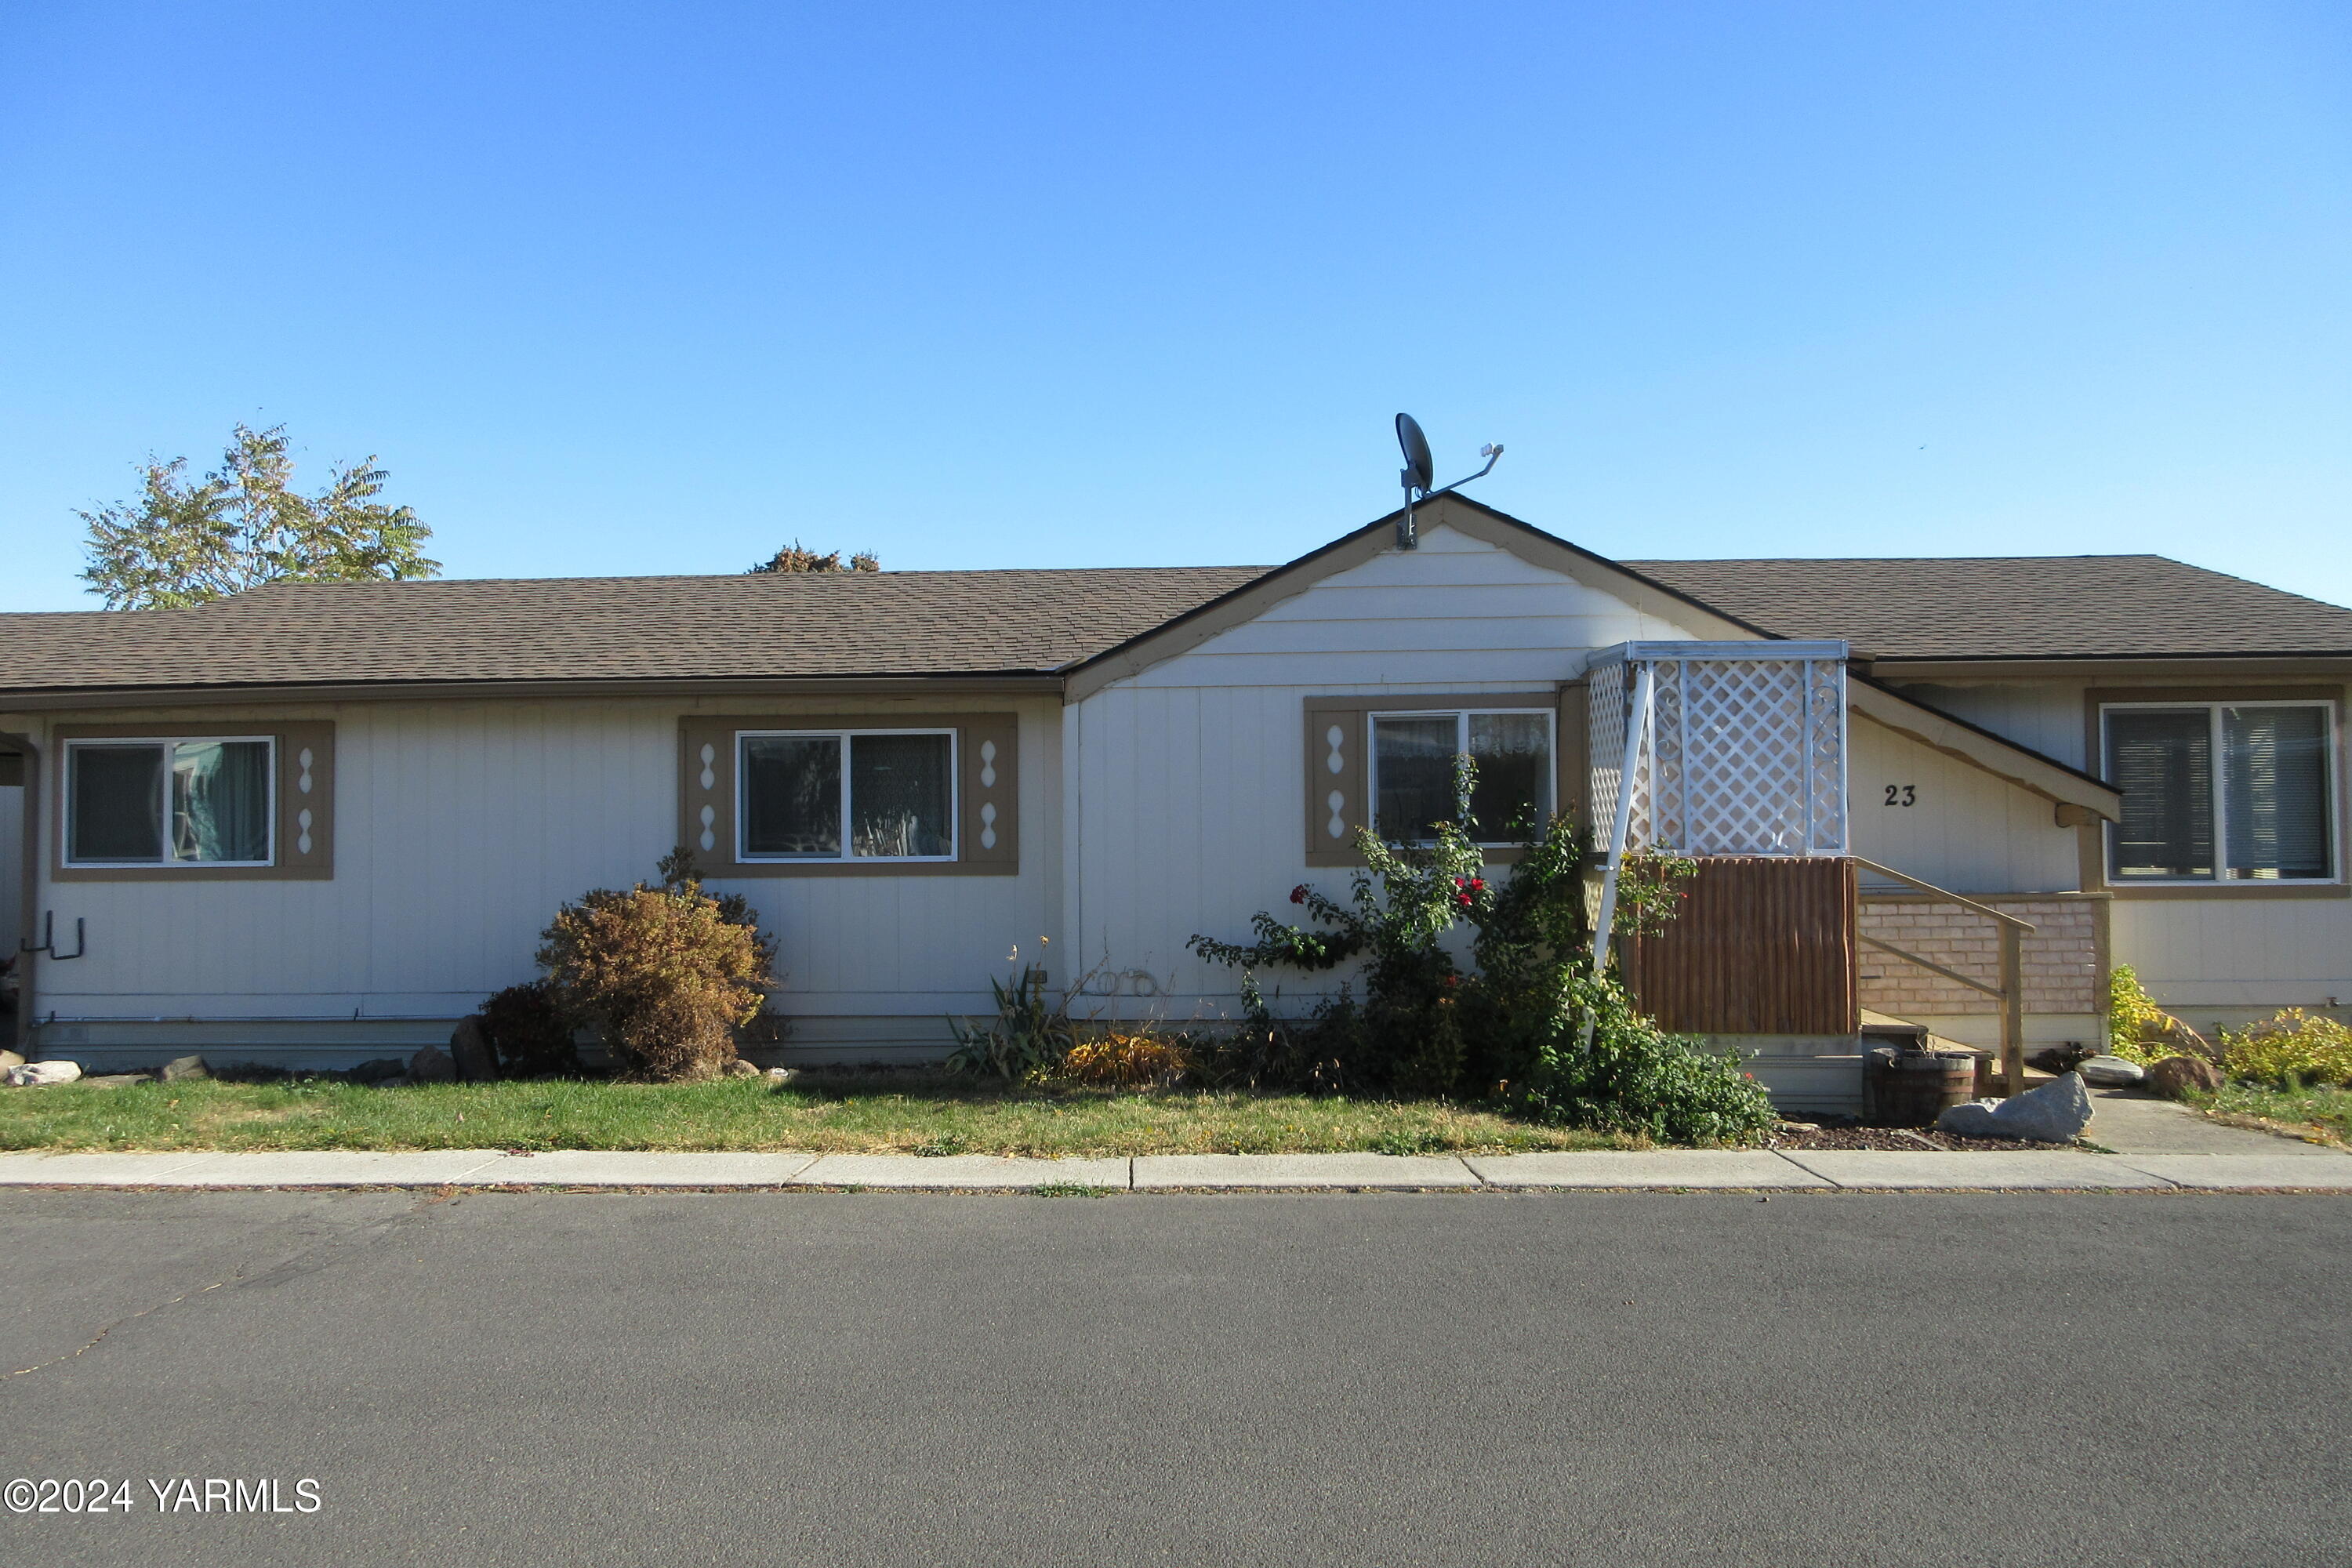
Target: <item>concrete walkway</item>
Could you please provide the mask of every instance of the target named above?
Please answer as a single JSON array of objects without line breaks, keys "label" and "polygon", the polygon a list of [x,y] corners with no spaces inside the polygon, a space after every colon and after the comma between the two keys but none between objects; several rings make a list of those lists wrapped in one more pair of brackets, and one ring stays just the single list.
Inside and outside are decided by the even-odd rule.
[{"label": "concrete walkway", "polygon": [[2260,1131],[2227,1125],[2178,1104],[2136,1089],[2093,1089],[2095,1107],[2088,1140],[2121,1154],[2206,1154],[2257,1157],[2334,1152],[2326,1145],[2309,1143]]},{"label": "concrete walkway", "polygon": [[399,1152],[321,1152],[0,1154],[0,1186],[196,1188],[358,1187],[724,1188],[1172,1191],[1535,1189],[1950,1190],[2352,1190],[2352,1155],[2257,1134],[2263,1146],[2221,1152],[2094,1152],[2021,1148],[2018,1152],[1905,1152],[1664,1150],[1455,1156],[1396,1156],[1368,1153],[1151,1156],[1101,1159],[1034,1159],[794,1153],[683,1153],[577,1151],[514,1154],[493,1150]]}]

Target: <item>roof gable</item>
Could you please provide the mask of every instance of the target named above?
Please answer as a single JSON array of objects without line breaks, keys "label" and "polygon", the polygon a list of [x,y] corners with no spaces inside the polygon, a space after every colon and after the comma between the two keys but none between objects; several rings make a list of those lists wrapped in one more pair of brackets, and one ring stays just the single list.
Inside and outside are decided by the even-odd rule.
[{"label": "roof gable", "polygon": [[[1402,583],[1419,580],[1407,566],[1423,556],[1396,548],[1393,531],[1402,513],[1391,513],[1076,665],[1068,673],[1064,700],[1074,703],[1107,686],[1196,648],[1237,627],[1267,616],[1276,606],[1343,574],[1354,574],[1385,558],[1398,564]],[[1742,640],[1772,635],[1645,576],[1458,494],[1447,494],[1415,507],[1416,518],[1424,536],[1444,528],[1503,551],[1545,572],[1557,574],[1701,638]]]}]

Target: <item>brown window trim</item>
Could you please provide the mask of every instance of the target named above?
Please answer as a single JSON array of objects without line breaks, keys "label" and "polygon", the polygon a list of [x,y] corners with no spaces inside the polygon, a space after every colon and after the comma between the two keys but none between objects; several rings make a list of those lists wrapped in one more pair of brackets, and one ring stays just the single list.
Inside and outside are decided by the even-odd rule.
[{"label": "brown window trim", "polygon": [[[1585,815],[1586,777],[1585,685],[1580,680],[1546,688],[1501,691],[1400,692],[1370,696],[1311,696],[1303,700],[1305,862],[1309,868],[1358,868],[1365,864],[1354,843],[1355,830],[1368,822],[1370,714],[1377,712],[1477,709],[1543,709],[1554,713],[1555,809],[1571,812],[1580,823]],[[1484,851],[1488,865],[1514,865],[1522,854],[1517,846],[1496,846]],[[1344,830],[1335,837],[1328,827],[1336,814]],[[1328,737],[1334,727],[1341,733],[1336,748]],[[1335,792],[1341,799],[1336,813],[1329,800]],[[1336,771],[1330,765],[1335,753],[1340,764]]]},{"label": "brown window trim", "polygon": [[[168,724],[62,725],[52,729],[50,775],[52,793],[49,878],[54,882],[181,882],[329,880],[333,877],[335,772],[335,726],[331,721],[229,721],[206,723],[194,714],[189,721]],[[211,734],[268,737],[276,743],[274,862],[267,866],[162,865],[79,867],[67,864],[66,835],[69,796],[67,774],[71,742],[153,740]],[[310,760],[307,771],[300,759],[307,751]]]},{"label": "brown window trim", "polygon": [[[1019,719],[1013,712],[903,713],[885,710],[824,713],[691,714],[681,717],[679,729],[677,842],[692,848],[703,873],[715,879],[862,877],[1013,876],[1019,874]],[[845,731],[948,730],[954,731],[958,790],[957,858],[950,860],[740,860],[736,858],[736,735],[740,731],[812,730]],[[712,752],[707,766],[702,753],[706,745]]]},{"label": "brown window trim", "polygon": [[[2324,701],[2333,704],[2338,752],[2332,758],[2337,797],[2337,824],[2352,822],[2352,782],[2345,778],[2345,687],[2331,685],[2143,686],[2084,689],[2085,752],[2091,770],[2104,777],[2105,750],[2101,714],[2105,705],[2119,703],[2183,704]],[[2345,846],[2340,842],[2332,844],[2337,880],[2330,883],[2291,882],[2264,885],[2250,881],[2199,883],[2112,883],[2106,878],[2105,824],[2095,821],[2077,827],[2080,879],[2085,891],[2105,891],[2121,900],[2156,901],[2170,900],[2336,899],[2352,898],[2352,883],[2345,879]]]}]

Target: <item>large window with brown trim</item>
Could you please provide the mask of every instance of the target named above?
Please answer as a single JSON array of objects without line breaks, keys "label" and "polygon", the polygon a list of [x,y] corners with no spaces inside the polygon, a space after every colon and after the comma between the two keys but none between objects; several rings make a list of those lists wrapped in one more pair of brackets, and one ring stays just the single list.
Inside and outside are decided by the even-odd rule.
[{"label": "large window with brown trim", "polygon": [[298,880],[332,878],[335,726],[331,721],[244,720],[208,730],[185,723],[59,726],[54,732],[53,875],[61,881],[155,880]]},{"label": "large window with brown trim", "polygon": [[2312,883],[2336,879],[2334,706],[2321,701],[2107,703],[2100,708],[2105,778],[2123,791],[2121,820],[2107,828],[2108,879],[2116,883]]},{"label": "large window with brown trim", "polygon": [[765,878],[1008,876],[1020,872],[1019,720],[1011,712],[901,712],[878,705],[864,711],[687,715],[680,717],[679,837],[707,876]]}]

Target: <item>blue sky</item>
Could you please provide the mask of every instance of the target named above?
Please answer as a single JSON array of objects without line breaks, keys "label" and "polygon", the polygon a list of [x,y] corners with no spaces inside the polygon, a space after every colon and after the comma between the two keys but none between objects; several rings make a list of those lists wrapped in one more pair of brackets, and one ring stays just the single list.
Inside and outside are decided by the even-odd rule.
[{"label": "blue sky", "polygon": [[1419,416],[1450,479],[1490,439],[1509,450],[1478,497],[1603,552],[1625,556],[2162,552],[2344,603],[2352,579],[2352,7],[2313,4],[1493,5],[250,5],[16,1],[0,32],[0,608],[84,608],[77,508],[131,495],[146,453],[215,460],[234,421],[289,424],[309,469],[376,452],[454,576],[736,571],[788,539],[878,551],[887,567],[1273,562],[1295,556],[1394,503],[1393,412]]}]

